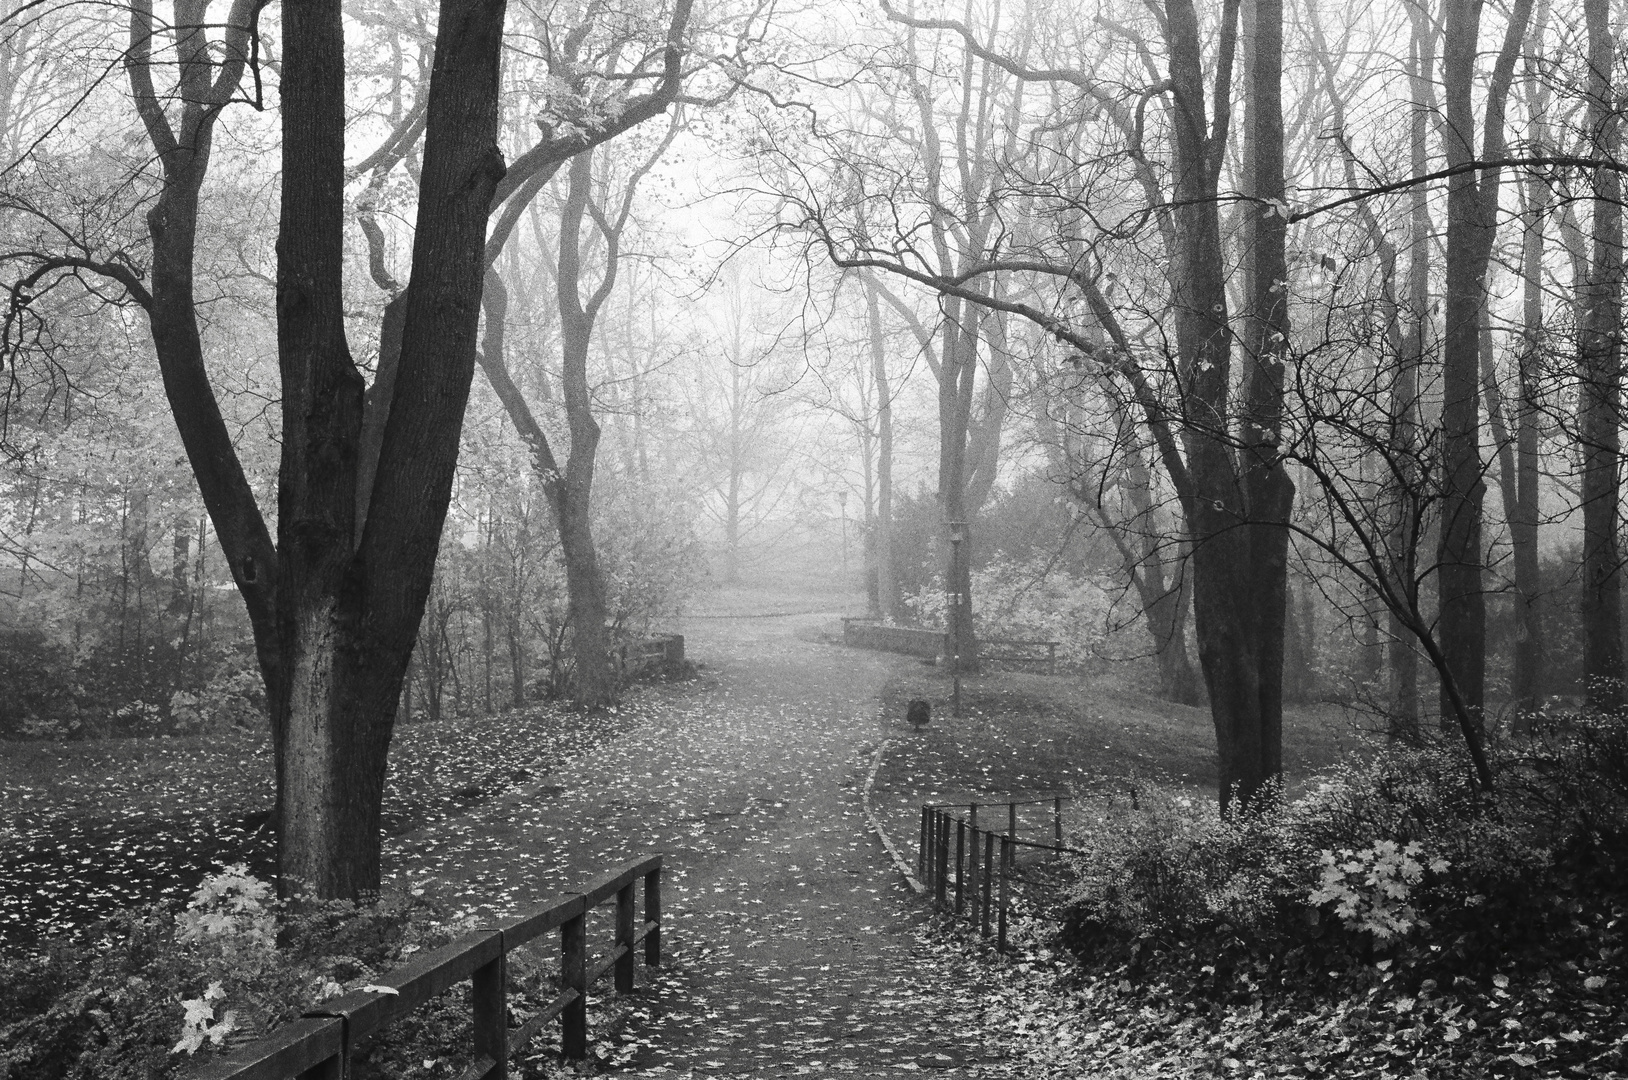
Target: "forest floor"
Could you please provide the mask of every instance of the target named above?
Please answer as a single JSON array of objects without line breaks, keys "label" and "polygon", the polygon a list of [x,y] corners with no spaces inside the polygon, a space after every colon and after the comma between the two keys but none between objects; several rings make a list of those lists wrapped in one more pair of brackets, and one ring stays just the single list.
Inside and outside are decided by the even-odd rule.
[{"label": "forest floor", "polygon": [[[920,803],[1041,790],[1108,791],[1142,777],[1213,787],[1213,737],[1205,711],[1168,706],[1101,680],[994,672],[967,682],[964,719],[951,718],[945,676],[913,659],[841,647],[838,614],[859,609],[860,597],[742,589],[717,591],[681,625],[697,678],[637,689],[621,709],[592,718],[548,707],[402,728],[392,754],[385,870],[394,883],[426,891],[468,919],[515,910],[652,850],[665,853],[664,963],[638,994],[596,1014],[595,1051],[603,1068],[645,1076],[909,1075],[924,1070],[948,1077],[1078,1076],[1056,1008],[1075,1009],[1064,994],[1041,995],[1062,968],[1031,927],[1016,927],[1021,954],[1005,960],[929,915],[867,824],[861,798],[880,747],[875,804],[906,858],[913,858]],[[244,860],[264,871],[270,767],[264,739],[235,733],[225,737],[15,745],[0,754],[0,799],[23,810],[0,828],[0,941],[79,925],[115,906],[183,896],[216,864]],[[1287,721],[1291,777],[1333,760],[1357,744],[1345,719],[1321,709]],[[918,733],[903,721],[905,700],[933,700],[934,722]]]}]

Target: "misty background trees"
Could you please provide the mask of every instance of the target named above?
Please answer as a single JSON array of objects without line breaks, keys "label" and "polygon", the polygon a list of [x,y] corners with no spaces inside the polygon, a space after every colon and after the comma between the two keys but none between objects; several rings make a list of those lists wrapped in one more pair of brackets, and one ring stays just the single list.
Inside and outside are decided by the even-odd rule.
[{"label": "misty background trees", "polygon": [[[971,668],[978,635],[1058,640],[1066,666],[1212,711],[1225,799],[1255,797],[1280,772],[1284,701],[1331,698],[1365,707],[1397,739],[1450,729],[1478,786],[1496,784],[1485,746],[1559,696],[1620,705],[1621,13],[1603,0],[1409,3],[1356,10],[1318,0],[922,6],[832,4],[791,12],[751,4],[270,6],[185,0],[161,12],[143,1],[119,12],[10,3],[0,33],[0,243],[7,286],[0,727],[7,737],[64,737],[247,725],[319,732],[311,746],[278,737],[284,832],[305,854],[284,869],[338,895],[375,884],[377,798],[339,796],[357,775],[380,781],[393,723],[510,708],[540,694],[603,707],[619,696],[618,647],[668,625],[694,591],[778,576],[855,599],[850,613],[947,628]],[[970,535],[952,566],[951,523]],[[356,879],[329,873],[362,852]]]}]

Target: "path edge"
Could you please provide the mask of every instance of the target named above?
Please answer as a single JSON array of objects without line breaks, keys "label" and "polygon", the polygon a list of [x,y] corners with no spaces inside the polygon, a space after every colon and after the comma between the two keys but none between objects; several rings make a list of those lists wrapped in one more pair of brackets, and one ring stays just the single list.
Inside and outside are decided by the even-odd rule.
[{"label": "path edge", "polygon": [[892,741],[885,738],[875,752],[862,794],[863,809],[870,825],[895,863],[897,869],[913,892],[918,895],[925,895],[926,887],[913,873],[911,867],[903,857],[873,809],[871,795],[874,784],[883,756]]}]

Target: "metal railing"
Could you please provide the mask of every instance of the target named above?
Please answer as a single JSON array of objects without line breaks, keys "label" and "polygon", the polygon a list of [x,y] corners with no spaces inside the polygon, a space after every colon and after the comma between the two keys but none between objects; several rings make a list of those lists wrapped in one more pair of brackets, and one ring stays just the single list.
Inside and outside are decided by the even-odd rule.
[{"label": "metal railing", "polygon": [[[1072,850],[1063,846],[1062,805],[1073,797],[1059,794],[1004,800],[922,805],[917,869],[936,907],[959,917],[968,914],[985,938],[996,934],[998,951],[1006,952],[1012,884],[1016,878],[1016,853],[1020,846],[1057,854]],[[1046,843],[1018,839],[1019,807],[1050,804],[1051,840]],[[979,811],[1004,811],[1003,829],[979,826]]]},{"label": "metal railing", "polygon": [[[469,933],[379,978],[374,984],[394,991],[357,990],[326,1002],[313,1011],[228,1056],[204,1064],[188,1075],[191,1080],[337,1080],[349,1074],[350,1049],[368,1036],[467,979],[472,985],[473,1061],[457,1080],[507,1080],[509,1059],[556,1018],[560,1020],[562,1053],[570,1060],[587,1057],[587,999],[592,984],[613,970],[616,993],[634,990],[636,946],[643,942],[645,965],[656,966],[660,961],[662,855],[658,854],[625,864],[575,893],[566,894],[493,927]],[[507,957],[513,950],[556,928],[560,930],[560,992],[539,1012],[517,1028],[509,1028],[507,1018]],[[614,943],[605,957],[590,965],[587,955],[586,915],[613,896],[615,905]],[[636,927],[635,886],[644,879],[644,921]]]}]

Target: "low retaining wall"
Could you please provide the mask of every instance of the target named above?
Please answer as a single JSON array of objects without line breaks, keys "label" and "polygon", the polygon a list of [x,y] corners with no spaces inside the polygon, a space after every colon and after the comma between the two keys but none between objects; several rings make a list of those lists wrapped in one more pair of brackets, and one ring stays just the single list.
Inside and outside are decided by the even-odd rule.
[{"label": "low retaining wall", "polygon": [[946,632],[884,625],[870,620],[844,618],[844,643],[849,646],[899,653],[931,659],[947,654]]}]

